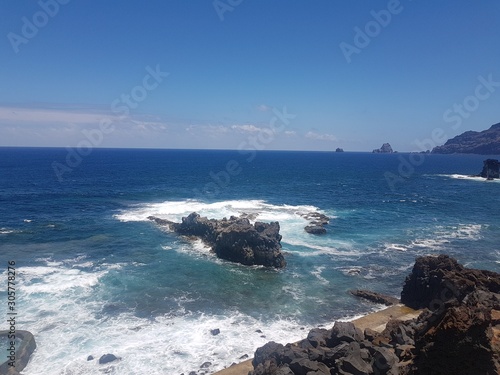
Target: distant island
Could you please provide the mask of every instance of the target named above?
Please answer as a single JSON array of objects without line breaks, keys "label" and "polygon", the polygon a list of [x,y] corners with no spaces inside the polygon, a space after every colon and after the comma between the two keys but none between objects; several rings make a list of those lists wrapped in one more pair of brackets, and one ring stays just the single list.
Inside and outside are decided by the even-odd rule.
[{"label": "distant island", "polygon": [[500,123],[493,125],[488,129],[480,132],[474,131],[467,131],[447,141],[444,145],[435,147],[431,152],[435,154],[450,154],[457,153],[472,154],[495,155],[500,154]]},{"label": "distant island", "polygon": [[344,152],[343,148],[337,148],[335,152]]},{"label": "distant island", "polygon": [[394,152],[390,144],[388,143],[384,143],[379,149],[375,149],[371,152],[374,153],[392,153]]}]

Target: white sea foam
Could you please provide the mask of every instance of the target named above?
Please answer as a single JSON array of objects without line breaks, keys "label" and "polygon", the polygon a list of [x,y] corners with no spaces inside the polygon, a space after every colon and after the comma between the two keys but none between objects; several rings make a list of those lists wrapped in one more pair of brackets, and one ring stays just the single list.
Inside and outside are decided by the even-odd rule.
[{"label": "white sea foam", "polygon": [[[64,266],[50,266],[46,265],[18,268],[20,292],[24,296],[19,307],[23,313],[18,322],[18,327],[33,332],[37,341],[37,349],[23,373],[27,375],[74,374],[89,375],[103,372],[127,375],[146,373],[151,374],[177,374],[197,371],[204,362],[212,362],[208,372],[217,371],[239,360],[245,354],[251,357],[256,348],[271,340],[284,343],[296,341],[302,338],[308,330],[299,330],[296,321],[277,319],[268,323],[235,311],[226,315],[186,314],[182,306],[187,300],[179,297],[179,311],[175,314],[148,319],[139,318],[127,312],[112,316],[104,316],[100,313],[106,301],[100,300],[95,288],[100,279],[108,272],[110,267],[102,266],[100,271],[87,272]],[[97,364],[99,357],[107,353],[112,353],[123,359],[104,365]],[[210,333],[211,329],[220,329],[220,334],[215,336]],[[95,360],[86,361],[90,354]],[[293,288],[284,292],[298,292]],[[0,306],[0,314],[5,313]]]},{"label": "white sea foam", "polygon": [[[182,218],[193,212],[197,212],[201,215],[211,218],[222,219],[223,217],[238,216],[245,214],[251,215],[251,223],[257,220],[265,222],[278,221],[280,225],[280,232],[283,238],[284,249],[287,244],[296,247],[302,247],[309,251],[289,250],[300,255],[307,256],[313,256],[321,254],[329,254],[341,256],[359,256],[359,252],[351,250],[352,244],[348,242],[316,237],[305,232],[304,227],[310,222],[302,216],[313,213],[325,213],[315,206],[305,205],[273,205],[261,200],[231,200],[212,203],[206,203],[195,200],[186,200],[182,201],[169,201],[160,203],[140,204],[134,206],[115,215],[115,218],[123,222],[138,221],[148,221],[148,216],[154,216],[176,222],[180,222]],[[200,250],[207,251],[199,244],[194,245]],[[326,214],[332,218],[336,217],[328,211]]]},{"label": "white sea foam", "polygon": [[388,251],[393,251],[406,252],[407,250],[406,246],[400,245],[402,244],[392,243],[385,243],[384,245],[385,249],[390,250]]},{"label": "white sea foam", "polygon": [[500,180],[496,179],[492,180],[487,180],[486,178],[478,176],[465,175],[457,174],[439,174],[438,176],[449,178],[457,179],[474,181],[479,182],[495,183],[499,183],[500,181]]},{"label": "white sea foam", "polygon": [[275,205],[267,203],[262,200],[232,200],[210,203],[206,203],[195,200],[184,200],[180,201],[169,201],[158,203],[138,204],[115,215],[115,218],[123,222],[134,221],[147,221],[149,216],[157,216],[169,220],[179,222],[183,216],[186,216],[193,212],[197,212],[201,215],[213,218],[220,219],[231,216],[238,216],[244,213],[255,215],[259,221],[300,221],[300,223],[307,223],[307,220],[301,217],[301,215],[316,212],[321,212],[317,207],[305,205]]},{"label": "white sea foam", "polygon": [[311,270],[311,274],[315,276],[319,281],[320,283],[324,285],[328,285],[330,283],[329,280],[328,280],[322,276],[322,274],[326,267],[324,266],[316,266],[312,272]]},{"label": "white sea foam", "polygon": [[447,245],[452,241],[457,240],[464,240],[475,241],[482,238],[482,231],[485,226],[480,224],[460,224],[453,226],[436,226],[431,238],[418,238],[412,241],[410,245],[411,248],[441,249],[443,247]]},{"label": "white sea foam", "polygon": [[16,233],[17,231],[7,228],[0,228],[0,235],[10,234],[12,233]]}]

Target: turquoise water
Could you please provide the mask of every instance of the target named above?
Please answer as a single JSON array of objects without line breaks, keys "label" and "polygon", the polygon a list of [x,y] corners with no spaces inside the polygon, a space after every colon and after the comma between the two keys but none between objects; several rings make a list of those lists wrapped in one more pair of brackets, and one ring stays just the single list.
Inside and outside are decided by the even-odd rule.
[{"label": "turquoise water", "polygon": [[[417,255],[447,253],[469,266],[500,271],[500,215],[497,210],[499,183],[466,176],[479,173],[485,156],[463,155],[428,155],[391,188],[386,178],[387,173],[397,174],[403,160],[409,160],[409,154],[322,153],[308,152],[259,152],[253,160],[236,151],[155,150],[94,150],[59,181],[51,165],[54,161],[65,165],[66,149],[24,149],[0,148],[0,263],[5,281],[8,260],[16,260],[18,328],[33,331],[39,348],[24,373],[28,375],[53,373],[94,374],[102,367],[120,374],[180,374],[199,369],[200,364],[212,361],[211,372],[225,367],[270,340],[285,342],[300,339],[308,328],[365,313],[377,307],[350,297],[348,290],[361,287],[397,296]],[[194,211],[209,217],[220,218],[243,213],[256,213],[261,221],[279,221],[288,268],[279,271],[256,267],[245,267],[216,259],[201,242],[189,242],[162,230],[147,220],[150,214],[176,221]],[[325,236],[312,236],[302,229],[307,224],[300,214],[318,211],[332,217]],[[94,361],[86,361],[89,354],[97,358],[109,352],[123,358],[120,362],[100,366]],[[226,174],[228,162],[237,163],[238,173]],[[6,303],[0,303],[0,314],[6,316]],[[217,327],[222,332],[215,337],[209,331]],[[0,300],[6,301],[5,288],[0,290]]]}]

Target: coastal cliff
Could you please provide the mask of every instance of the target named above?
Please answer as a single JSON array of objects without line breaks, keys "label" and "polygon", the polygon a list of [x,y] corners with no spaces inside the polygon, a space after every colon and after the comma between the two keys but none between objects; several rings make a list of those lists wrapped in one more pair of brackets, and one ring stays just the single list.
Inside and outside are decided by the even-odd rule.
[{"label": "coastal cliff", "polygon": [[254,369],[248,375],[327,375],[331,374],[354,375],[388,374],[393,375],[449,374],[458,375],[491,375],[500,373],[500,273],[465,268],[454,259],[445,255],[418,257],[411,273],[406,279],[400,300],[408,306],[424,310],[417,318],[405,321],[390,320],[383,331],[379,333],[368,328],[362,331],[351,322],[338,322],[330,329],[312,329],[307,338],[295,344],[283,345],[271,342],[258,349],[252,362]]},{"label": "coastal cliff", "polygon": [[431,152],[435,154],[450,154],[457,153],[472,154],[495,155],[500,154],[500,123],[493,125],[488,129],[480,132],[474,131],[467,131],[447,141],[444,145],[435,147]]}]

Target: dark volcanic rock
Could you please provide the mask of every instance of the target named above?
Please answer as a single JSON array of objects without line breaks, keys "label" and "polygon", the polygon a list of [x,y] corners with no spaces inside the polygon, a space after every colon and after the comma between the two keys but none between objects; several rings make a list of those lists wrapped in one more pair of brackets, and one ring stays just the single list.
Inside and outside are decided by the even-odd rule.
[{"label": "dark volcanic rock", "polygon": [[493,125],[488,129],[480,132],[470,131],[465,132],[447,141],[444,145],[435,147],[432,151],[432,153],[440,154],[467,153],[489,155],[500,155],[500,123],[497,124]]},{"label": "dark volcanic rock", "polygon": [[220,333],[220,329],[216,328],[218,329],[214,329],[210,330],[211,334],[214,336],[219,335]]},{"label": "dark volcanic rock", "polygon": [[324,234],[327,232],[325,228],[323,226],[319,225],[309,225],[304,228],[306,232],[307,232],[311,234]]},{"label": "dark volcanic rock", "polygon": [[394,152],[390,144],[388,143],[384,143],[379,149],[375,149],[371,152],[374,153],[392,153]]},{"label": "dark volcanic rock", "polygon": [[106,355],[102,355],[99,360],[99,364],[104,364],[115,361],[115,360],[119,360],[121,358],[114,356],[116,355],[110,354],[104,354]]},{"label": "dark volcanic rock", "polygon": [[500,164],[498,160],[496,159],[486,159],[488,160],[484,160],[483,168],[481,174],[480,172],[479,176],[489,179],[496,179],[500,178]]},{"label": "dark volcanic rock", "polygon": [[316,374],[369,375],[374,374],[397,375],[446,374],[455,375],[487,375],[500,374],[500,274],[492,272],[464,268],[449,256],[429,257],[418,258],[411,274],[406,281],[402,295],[402,299],[416,308],[430,306],[431,310],[425,309],[418,318],[407,321],[390,320],[382,332],[366,329],[364,334],[350,322],[336,322],[332,329],[312,329],[306,339],[296,344],[283,345],[272,342],[257,350],[253,362],[254,370],[248,375],[309,375]]},{"label": "dark volcanic rock", "polygon": [[301,214],[301,216],[309,221],[309,225],[304,228],[307,233],[314,234],[324,234],[327,232],[325,226],[329,224],[330,218],[322,213],[316,212],[311,212],[306,214]]},{"label": "dark volcanic rock", "polygon": [[353,295],[367,300],[378,304],[383,304],[387,306],[390,306],[399,303],[399,301],[397,298],[389,296],[379,293],[366,290],[353,290],[349,292]]},{"label": "dark volcanic rock", "polygon": [[279,233],[280,227],[278,222],[266,223],[256,222],[253,226],[247,217],[232,217],[219,220],[202,217],[196,213],[192,213],[187,217],[183,217],[181,223],[175,223],[154,217],[147,218],[161,225],[165,225],[180,235],[197,237],[203,240],[219,258],[247,265],[261,265],[278,268],[285,267],[286,262],[281,251],[281,237]]},{"label": "dark volcanic rock", "polygon": [[416,336],[416,347],[418,354],[415,360],[415,366],[420,373],[455,374],[500,374],[500,368],[498,339],[494,338],[495,325],[491,318],[493,308],[500,308],[500,295],[477,290],[468,295],[462,304],[446,309],[441,318],[432,322],[427,330]]},{"label": "dark volcanic rock", "polygon": [[417,258],[411,274],[406,278],[401,295],[401,302],[408,306],[416,309],[427,308],[434,310],[437,308],[443,308],[445,303],[449,303],[458,300],[460,303],[466,295],[477,289],[487,290],[496,293],[500,293],[500,278],[498,274],[494,272],[484,270],[468,269],[459,264],[456,260],[446,255],[441,255],[437,256],[429,256]]}]

